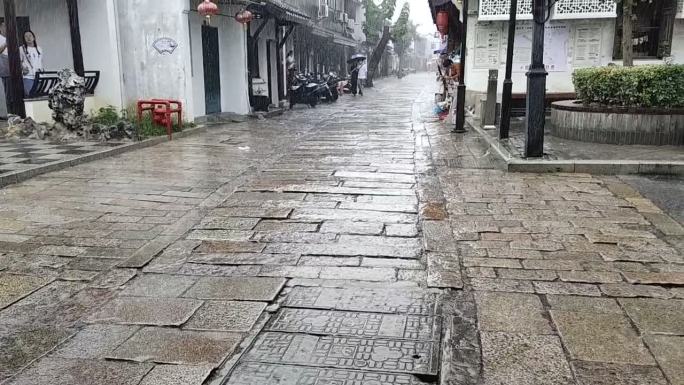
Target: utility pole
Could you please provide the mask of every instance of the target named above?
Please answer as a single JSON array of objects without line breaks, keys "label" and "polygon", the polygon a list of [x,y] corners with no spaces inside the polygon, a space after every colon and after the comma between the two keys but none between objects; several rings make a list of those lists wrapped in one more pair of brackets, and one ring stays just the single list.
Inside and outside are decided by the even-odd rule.
[{"label": "utility pole", "polygon": [[462,0],[462,7],[461,12],[463,19],[462,26],[460,58],[460,69],[457,89],[456,112],[456,123],[453,131],[459,133],[465,132],[465,104],[466,90],[465,79],[466,57],[467,24],[468,14],[468,0]]},{"label": "utility pole", "polygon": [[533,0],[533,21],[532,61],[528,73],[526,110],[527,124],[527,134],[525,144],[525,157],[543,157],[543,152],[544,131],[545,119],[545,105],[546,83],[547,72],[543,63],[544,47],[544,26],[546,18],[547,4],[547,0]]},{"label": "utility pole", "polygon": [[502,100],[501,119],[499,129],[499,139],[505,139],[509,137],[510,121],[511,117],[512,87],[512,68],[515,34],[517,10],[517,0],[511,0],[508,30],[505,78],[503,83]]}]

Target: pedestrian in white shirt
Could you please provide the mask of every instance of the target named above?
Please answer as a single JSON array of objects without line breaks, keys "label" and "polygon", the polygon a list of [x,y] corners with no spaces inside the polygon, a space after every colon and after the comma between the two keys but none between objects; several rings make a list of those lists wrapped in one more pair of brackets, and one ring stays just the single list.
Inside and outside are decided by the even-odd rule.
[{"label": "pedestrian in white shirt", "polygon": [[365,85],[365,82],[367,78],[367,66],[366,61],[363,61],[363,62],[359,69],[358,74],[358,89],[359,95],[363,95],[363,85]]},{"label": "pedestrian in white shirt", "polygon": [[36,37],[34,32],[30,31],[26,31],[23,36],[24,44],[20,47],[20,52],[22,64],[23,81],[24,85],[25,95],[29,96],[30,92],[34,85],[36,73],[44,71],[42,62],[43,52],[42,48],[38,46]]}]

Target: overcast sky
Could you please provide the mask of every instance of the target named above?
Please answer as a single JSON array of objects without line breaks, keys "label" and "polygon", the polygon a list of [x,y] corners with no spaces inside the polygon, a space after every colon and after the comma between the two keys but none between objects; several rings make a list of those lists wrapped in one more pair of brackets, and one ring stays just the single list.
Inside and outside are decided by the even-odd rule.
[{"label": "overcast sky", "polygon": [[433,23],[429,7],[427,0],[397,0],[397,5],[395,13],[394,20],[398,18],[401,9],[404,3],[406,2],[410,3],[410,18],[414,23],[418,25],[418,32],[421,34],[432,34],[437,31]]}]

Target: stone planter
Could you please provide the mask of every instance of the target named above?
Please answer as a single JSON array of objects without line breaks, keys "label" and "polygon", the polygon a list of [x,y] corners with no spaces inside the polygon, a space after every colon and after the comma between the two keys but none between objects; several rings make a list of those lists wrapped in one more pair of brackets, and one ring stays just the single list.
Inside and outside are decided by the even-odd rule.
[{"label": "stone planter", "polygon": [[672,145],[684,145],[684,108],[674,109],[629,108],[596,106],[586,106],[575,100],[553,102],[551,109],[552,135],[562,138],[588,142],[615,144]]}]

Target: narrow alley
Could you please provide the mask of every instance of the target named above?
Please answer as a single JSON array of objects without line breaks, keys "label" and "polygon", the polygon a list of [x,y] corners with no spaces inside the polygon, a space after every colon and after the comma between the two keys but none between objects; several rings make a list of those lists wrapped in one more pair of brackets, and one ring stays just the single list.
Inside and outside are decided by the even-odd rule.
[{"label": "narrow alley", "polygon": [[47,174],[0,189],[0,383],[10,385],[391,385],[513,385],[684,384],[684,231],[681,225],[618,178],[575,174],[507,174],[475,133],[452,134],[433,117],[434,76],[420,72],[401,79],[382,79],[362,97],[344,96],[338,103],[310,109],[298,108],[277,118],[209,127],[198,135]]}]

